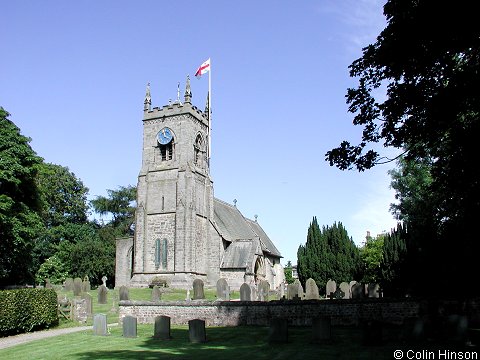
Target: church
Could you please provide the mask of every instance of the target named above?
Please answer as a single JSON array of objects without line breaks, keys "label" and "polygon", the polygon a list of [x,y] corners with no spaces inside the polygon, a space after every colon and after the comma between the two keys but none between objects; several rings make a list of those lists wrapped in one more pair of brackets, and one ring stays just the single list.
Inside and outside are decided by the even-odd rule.
[{"label": "church", "polygon": [[232,289],[239,289],[242,283],[254,284],[261,280],[267,280],[273,290],[277,288],[285,281],[283,268],[280,262],[281,254],[256,220],[245,218],[236,206],[215,198],[209,165],[210,153],[210,108],[208,98],[204,112],[192,104],[191,82],[187,76],[183,103],[177,95],[177,100],[162,107],[151,107],[151,96],[148,84],[144,104],[142,165],[138,177],[134,235],[128,238],[116,239],[116,286],[147,287],[155,276],[167,281],[169,287],[190,288],[194,279],[202,279],[207,286],[215,286],[217,279],[225,278]]}]

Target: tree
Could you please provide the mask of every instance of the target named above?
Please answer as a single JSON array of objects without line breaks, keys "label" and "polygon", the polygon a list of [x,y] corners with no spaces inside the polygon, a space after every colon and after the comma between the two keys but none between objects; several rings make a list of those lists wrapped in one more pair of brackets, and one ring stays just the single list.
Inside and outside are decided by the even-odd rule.
[{"label": "tree", "polygon": [[119,230],[119,236],[129,234],[134,218],[135,207],[134,203],[136,199],[136,187],[132,186],[120,186],[118,190],[107,190],[108,197],[98,196],[90,202],[93,208],[98,214],[105,215],[112,214],[112,219],[111,224],[114,228]]},{"label": "tree", "polygon": [[359,249],[361,261],[362,261],[364,272],[362,282],[367,283],[378,283],[381,276],[380,271],[380,267],[383,255],[384,242],[386,235],[384,234],[379,234],[374,238],[370,236],[367,236],[366,241],[362,248]]},{"label": "tree", "polygon": [[[437,272],[435,277],[440,282],[454,280],[467,290],[471,290],[468,284],[476,270],[475,254],[480,251],[479,242],[474,240],[477,235],[473,226],[480,211],[480,177],[472,161],[480,159],[480,150],[476,143],[480,135],[480,92],[477,87],[480,82],[480,29],[477,25],[474,2],[462,1],[454,6],[429,0],[388,0],[383,9],[388,22],[375,43],[363,49],[363,56],[350,64],[350,75],[358,78],[358,88],[348,89],[346,98],[350,110],[354,115],[353,124],[363,126],[362,139],[358,145],[352,145],[347,141],[343,141],[340,146],[326,153],[326,157],[329,162],[343,170],[355,168],[362,171],[388,160],[382,157],[372,145],[380,142],[385,147],[394,147],[402,150],[407,161],[430,162],[431,183],[428,188],[429,197],[432,201],[433,223],[437,227],[434,235],[408,240],[420,242],[416,246],[427,261],[442,273]],[[445,271],[444,262],[455,263],[450,271]],[[418,233],[411,224],[407,224],[408,231]],[[412,214],[402,213],[402,215],[411,218]]]},{"label": "tree", "polygon": [[293,274],[292,269],[292,265],[290,260],[289,260],[284,268],[285,279],[288,285],[294,282]]},{"label": "tree", "polygon": [[[410,257],[410,263],[407,262],[407,249],[408,235],[405,226],[399,223],[396,229],[385,235],[384,240],[382,256],[380,264],[380,282],[386,296],[399,296],[408,294],[412,291],[412,287],[416,282],[412,279],[419,276],[418,271],[419,267],[412,264],[413,256]],[[410,273],[409,270],[415,270]]]},{"label": "tree", "polygon": [[325,289],[326,284],[329,279],[339,282],[352,280],[358,278],[360,269],[360,261],[358,249],[351,238],[349,238],[346,230],[340,222],[330,227],[324,227],[320,230],[315,216],[309,227],[307,234],[307,240],[305,245],[300,245],[297,254],[297,271],[299,276],[299,280],[304,284],[308,278],[313,278],[316,282],[321,292]]},{"label": "tree", "polygon": [[39,165],[42,161],[31,148],[29,144],[30,139],[20,134],[20,129],[8,118],[10,114],[0,107],[0,247],[0,285],[31,282],[34,276],[30,271],[32,261],[31,252],[36,234],[41,227],[41,221],[38,213],[40,209],[40,199],[35,180]]}]

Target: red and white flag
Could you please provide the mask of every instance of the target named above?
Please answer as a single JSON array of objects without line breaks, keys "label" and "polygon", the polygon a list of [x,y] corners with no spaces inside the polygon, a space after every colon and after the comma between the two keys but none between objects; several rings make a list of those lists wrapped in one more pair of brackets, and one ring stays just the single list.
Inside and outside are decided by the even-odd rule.
[{"label": "red and white flag", "polygon": [[203,63],[201,65],[196,72],[195,75],[198,79],[202,75],[210,71],[210,58]]}]

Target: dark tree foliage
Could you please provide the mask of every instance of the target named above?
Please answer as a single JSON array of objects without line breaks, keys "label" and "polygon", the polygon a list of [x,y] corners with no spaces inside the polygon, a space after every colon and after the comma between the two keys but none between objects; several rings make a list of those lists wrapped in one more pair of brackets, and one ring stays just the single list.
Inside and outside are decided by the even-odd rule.
[{"label": "dark tree foliage", "polygon": [[320,291],[324,293],[326,284],[329,279],[335,280],[338,283],[345,281],[349,282],[359,277],[360,263],[359,252],[352,239],[348,237],[348,233],[341,223],[335,223],[330,227],[324,227],[320,230],[315,216],[309,227],[307,234],[307,240],[305,245],[300,245],[297,254],[297,270],[300,282],[304,285],[308,278],[313,278],[316,282]]},{"label": "dark tree foliage", "polygon": [[40,199],[35,180],[39,164],[43,161],[31,148],[29,144],[30,139],[21,135],[20,130],[13,122],[8,119],[9,114],[0,106],[0,285],[19,284],[33,281],[33,275],[30,271],[32,263],[32,255],[33,241],[38,231],[41,227],[41,221],[38,215],[40,208]]},{"label": "dark tree foliage", "polygon": [[383,252],[380,267],[381,274],[380,277],[380,282],[385,296],[402,296],[408,294],[412,291],[410,284],[408,270],[413,268],[406,262],[408,235],[405,226],[399,223],[396,229],[392,230],[389,234],[385,234],[383,245]]},{"label": "dark tree foliage", "polygon": [[[480,149],[476,143],[480,135],[480,35],[475,2],[463,0],[454,4],[429,0],[389,0],[383,8],[388,23],[375,42],[363,49],[363,56],[350,65],[350,76],[358,78],[358,88],[348,89],[347,102],[354,117],[353,124],[363,126],[362,140],[356,146],[346,141],[326,154],[328,162],[342,169],[357,169],[362,171],[386,160],[370,145],[377,143],[404,150],[405,160],[421,163],[430,162],[431,183],[427,189],[435,230],[429,233],[424,225],[410,223],[422,213],[407,213],[411,207],[401,204],[401,216],[406,218],[410,241],[418,255],[415,265],[421,266],[418,270],[430,269],[432,289],[416,286],[431,294],[436,289],[441,292],[441,284],[454,281],[467,292],[474,289],[469,285],[477,271],[475,255],[480,251],[474,224],[480,213],[480,177],[476,164],[480,156]],[[383,99],[382,88],[387,96]],[[418,201],[414,207],[420,208]]]}]

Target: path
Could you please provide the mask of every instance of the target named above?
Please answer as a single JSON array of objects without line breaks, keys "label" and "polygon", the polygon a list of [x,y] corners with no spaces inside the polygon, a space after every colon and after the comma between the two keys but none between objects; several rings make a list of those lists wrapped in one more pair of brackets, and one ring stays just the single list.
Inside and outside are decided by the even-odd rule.
[{"label": "path", "polygon": [[[81,326],[77,327],[58,329],[53,329],[22,334],[17,335],[13,336],[5,337],[0,338],[0,350],[3,349],[21,344],[50,337],[66,334],[87,330],[91,330],[94,328],[91,326]],[[108,326],[114,326],[118,324],[108,324]]]}]

